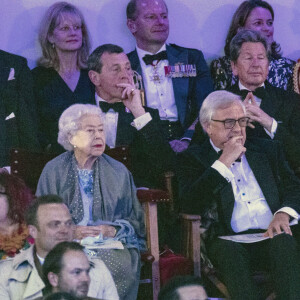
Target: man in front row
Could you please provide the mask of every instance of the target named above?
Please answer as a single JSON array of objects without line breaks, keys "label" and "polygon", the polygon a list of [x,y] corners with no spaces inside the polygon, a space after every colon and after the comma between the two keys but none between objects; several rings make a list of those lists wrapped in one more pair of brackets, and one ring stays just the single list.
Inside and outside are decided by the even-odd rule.
[{"label": "man in front row", "polygon": [[66,292],[79,299],[91,300],[97,298],[91,298],[87,296],[91,279],[89,274],[94,265],[90,263],[84,251],[84,247],[75,242],[62,242],[54,247],[48,254],[43,265],[43,271],[46,287],[45,289],[47,294],[58,292]]},{"label": "man in front row", "polygon": [[[203,226],[208,227],[206,244],[209,257],[219,270],[228,289],[232,299],[259,299],[258,291],[252,280],[251,271],[253,267],[263,267],[271,271],[275,284],[277,299],[299,299],[300,291],[300,272],[298,246],[296,239],[292,235],[292,230],[299,230],[298,225],[291,229],[289,223],[293,220],[298,220],[300,209],[300,181],[292,172],[286,162],[280,146],[276,141],[260,139],[246,140],[246,129],[249,119],[246,115],[244,105],[238,96],[226,91],[217,91],[210,94],[205,100],[200,111],[200,122],[208,137],[201,145],[193,145],[185,152],[180,155],[178,175],[180,196],[184,212],[196,214],[201,214]],[[265,236],[271,239],[251,244],[240,243],[222,239],[218,236],[264,232]]]},{"label": "man in front row", "polygon": [[[56,245],[64,241],[72,241],[74,228],[72,219],[68,209],[60,197],[53,195],[43,196],[38,198],[29,209],[26,218],[26,222],[29,227],[30,234],[35,240],[35,245],[15,256],[14,258],[0,261],[0,299],[23,300],[29,300],[37,298],[43,295],[45,285],[43,281],[42,266],[46,256],[51,249]],[[99,259],[92,259],[94,266],[89,273],[91,279],[88,292],[88,296],[100,299],[105,299],[112,300],[119,299],[115,285],[111,275],[104,263]]]}]

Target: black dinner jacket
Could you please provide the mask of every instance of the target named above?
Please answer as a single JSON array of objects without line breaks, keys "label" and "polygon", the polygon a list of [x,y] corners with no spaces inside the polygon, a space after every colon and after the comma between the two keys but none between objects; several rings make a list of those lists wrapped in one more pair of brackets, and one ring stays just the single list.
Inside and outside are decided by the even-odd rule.
[{"label": "black dinner jacket", "polygon": [[[209,240],[220,235],[234,234],[230,224],[234,206],[234,196],[231,183],[224,179],[219,172],[210,167],[218,157],[216,152],[212,147],[207,138],[202,145],[191,145],[187,150],[178,156],[178,170],[179,194],[183,213],[201,214],[203,226],[209,226]],[[272,213],[285,206],[291,207],[300,213],[300,181],[293,173],[285,160],[283,152],[279,143],[275,141],[255,138],[247,141],[245,145],[247,150],[245,154],[248,162],[267,201]]]},{"label": "black dinner jacket", "polygon": [[117,128],[116,142],[116,146],[127,145],[128,144],[131,158],[131,169],[135,182],[136,186],[157,187],[155,188],[161,187],[161,177],[164,172],[173,170],[174,166],[175,154],[171,148],[160,127],[160,119],[158,110],[146,107],[145,110],[151,114],[152,120],[140,130],[131,125],[134,119],[133,113],[126,112],[125,108],[119,112]]},{"label": "black dinner jacket", "polygon": [[[5,52],[0,49],[0,127],[1,131],[0,138],[0,167],[9,164],[9,152],[11,148],[21,148],[35,151],[39,150],[39,144],[37,139],[36,126],[33,121],[35,118],[35,109],[33,103],[33,95],[31,75],[25,58]],[[15,74],[13,80],[8,80],[10,72],[13,67]],[[10,116],[13,118],[6,118]]]},{"label": "black dinner jacket", "polygon": [[[274,87],[266,81],[265,84],[265,96],[262,100],[260,108],[279,123],[277,129],[274,139],[280,141],[284,148],[285,154],[292,168],[294,169],[300,166],[300,96],[293,92]],[[271,139],[266,133],[262,126],[256,123],[254,129],[247,127],[247,137],[257,137]],[[236,94],[241,94],[237,83],[232,87],[227,90]]]},{"label": "black dinner jacket", "polygon": [[[186,130],[194,121],[198,115],[202,103],[208,94],[213,91],[213,85],[209,70],[204,58],[203,54],[200,50],[181,47],[175,44],[166,45],[166,48],[169,65],[174,65],[179,63],[186,64],[192,64],[196,65],[197,73],[197,77],[192,77],[172,78],[175,101],[178,112],[178,117],[183,129]],[[136,71],[142,76],[142,71],[138,55],[136,49],[128,54],[132,69]]]}]

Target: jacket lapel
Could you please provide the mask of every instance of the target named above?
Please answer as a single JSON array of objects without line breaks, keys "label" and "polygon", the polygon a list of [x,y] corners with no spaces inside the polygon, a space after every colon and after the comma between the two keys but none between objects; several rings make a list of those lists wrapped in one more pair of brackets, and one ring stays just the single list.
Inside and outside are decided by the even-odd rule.
[{"label": "jacket lapel", "polygon": [[[175,99],[176,107],[177,105],[178,116],[180,123],[184,126],[186,121],[185,118],[188,114],[187,115],[188,103],[188,98],[187,100],[188,95],[189,81],[188,79],[183,77],[181,78],[172,78],[173,87]],[[179,63],[184,64],[188,64],[188,51],[184,49],[180,51],[178,49],[168,45],[166,45],[167,54],[170,67],[175,65]]]},{"label": "jacket lapel", "polygon": [[134,118],[132,114],[133,113],[128,113],[125,111],[125,107],[124,106],[124,110],[120,111],[118,117],[117,131],[116,140],[116,146],[124,145],[128,145],[131,144],[132,140],[133,140],[136,129],[132,126],[130,125]]},{"label": "jacket lapel", "polygon": [[130,61],[132,69],[136,71],[141,75],[142,75],[142,71],[138,55],[136,49],[130,53],[129,56]]},{"label": "jacket lapel", "polygon": [[280,100],[274,92],[273,88],[266,82],[265,83],[265,96],[263,100],[262,101],[260,108],[269,115],[274,118],[276,117],[278,109],[279,109],[281,105],[281,101]]},{"label": "jacket lapel", "polygon": [[270,208],[273,213],[278,209],[279,197],[278,190],[275,188],[277,185],[274,178],[269,161],[264,153],[254,151],[255,147],[254,145],[250,144],[245,146],[247,147],[246,157],[250,167],[253,172],[258,183]]},{"label": "jacket lapel", "polygon": [[[219,210],[223,214],[225,223],[229,232],[232,232],[231,223],[231,219],[233,211],[235,201],[233,192],[231,184],[230,183],[225,185],[220,186],[220,190],[219,193],[221,202],[221,206]],[[218,155],[214,149],[212,147],[209,141],[209,139],[208,139],[201,145],[200,156],[203,159],[202,163],[204,164],[206,168],[208,168],[218,159]],[[216,191],[217,193],[218,188],[217,186]],[[217,194],[216,197],[218,197]]]}]

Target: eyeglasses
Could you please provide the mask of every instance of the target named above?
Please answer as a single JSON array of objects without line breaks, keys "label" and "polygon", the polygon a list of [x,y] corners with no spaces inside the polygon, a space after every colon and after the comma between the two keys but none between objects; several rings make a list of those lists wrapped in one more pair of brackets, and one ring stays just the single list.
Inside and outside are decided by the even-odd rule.
[{"label": "eyeglasses", "polygon": [[231,129],[235,126],[236,122],[238,122],[240,127],[246,127],[248,124],[250,118],[248,117],[243,117],[237,120],[233,119],[218,120],[212,119],[211,120],[216,122],[220,122],[224,124],[225,129]]}]

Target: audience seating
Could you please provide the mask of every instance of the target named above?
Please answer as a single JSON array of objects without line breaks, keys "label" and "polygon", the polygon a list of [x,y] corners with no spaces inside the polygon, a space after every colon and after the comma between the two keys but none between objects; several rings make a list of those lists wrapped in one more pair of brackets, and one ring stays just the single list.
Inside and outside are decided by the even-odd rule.
[{"label": "audience seating", "polygon": [[298,60],[294,67],[293,73],[293,77],[294,91],[299,94],[300,94],[300,59],[298,59]]}]

